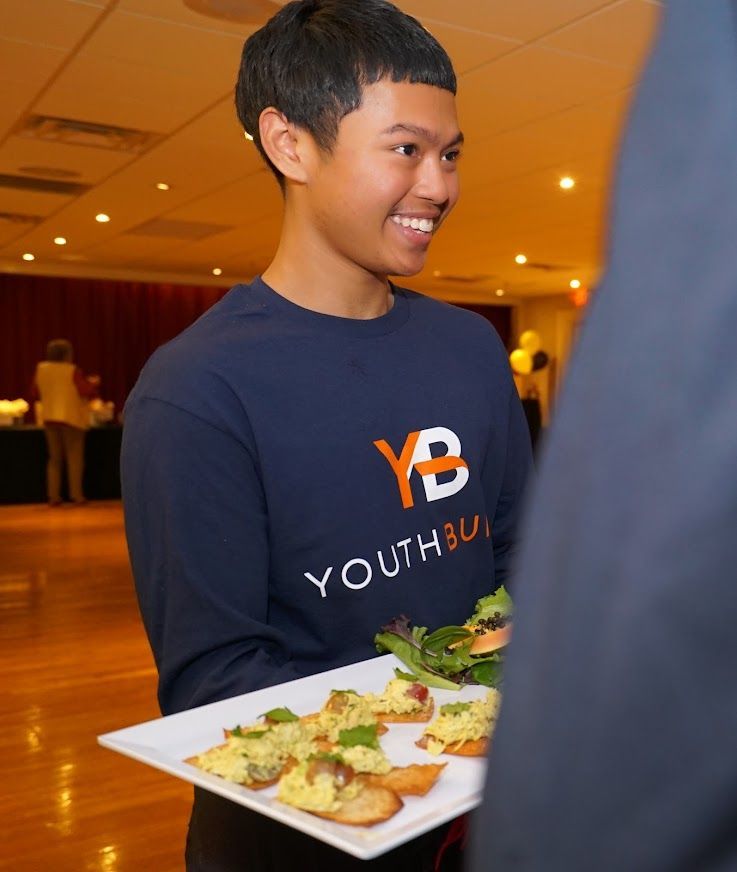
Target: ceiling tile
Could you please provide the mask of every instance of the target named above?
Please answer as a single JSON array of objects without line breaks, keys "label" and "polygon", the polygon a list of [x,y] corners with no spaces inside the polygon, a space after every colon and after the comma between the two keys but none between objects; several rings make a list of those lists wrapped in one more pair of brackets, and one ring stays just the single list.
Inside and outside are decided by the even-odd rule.
[{"label": "ceiling tile", "polygon": [[57,210],[70,202],[70,196],[59,194],[22,190],[0,187],[0,211],[11,213],[46,216]]},{"label": "ceiling tile", "polygon": [[268,216],[277,216],[281,214],[283,201],[277,182],[269,170],[265,169],[254,174],[244,177],[214,192],[192,200],[185,205],[166,214],[168,218],[193,221],[202,220],[207,216],[217,215],[222,223],[243,224],[252,222],[255,215],[262,219]]},{"label": "ceiling tile", "polygon": [[468,71],[499,57],[520,45],[519,40],[505,39],[464,28],[460,28],[434,21],[423,22],[428,29],[444,47],[450,57],[457,75],[461,76]]},{"label": "ceiling tile", "polygon": [[118,8],[123,11],[135,13],[142,16],[173,22],[201,30],[231,34],[241,37],[243,40],[255,30],[258,29],[258,25],[249,25],[203,15],[188,9],[181,0],[119,0]]},{"label": "ceiling tile", "polygon": [[108,16],[85,46],[84,55],[90,54],[155,69],[165,70],[188,79],[202,79],[202,70],[207,70],[207,80],[212,83],[219,82],[222,88],[233,88],[239,66],[243,40],[240,36],[207,31],[137,14],[116,11]]},{"label": "ceiling tile", "polygon": [[85,3],[70,2],[66,0],[18,0],[0,4],[0,31],[4,39],[68,50],[74,47],[105,11],[101,7]]},{"label": "ceiling tile", "polygon": [[10,248],[15,241],[20,239],[27,232],[29,225],[21,222],[4,219],[0,213],[0,250],[4,247]]},{"label": "ceiling tile", "polygon": [[55,72],[67,55],[63,49],[0,38],[0,81],[33,84],[40,87]]},{"label": "ceiling tile", "polygon": [[[584,55],[635,69],[639,68],[656,32],[662,11],[661,7],[645,0],[627,0],[621,3],[608,7],[541,40],[541,44],[557,49]],[[622,39],[622,34],[630,34],[630,39]]]},{"label": "ceiling tile", "polygon": [[[36,111],[45,114],[162,133],[168,133],[190,120],[196,114],[223,96],[222,84],[204,77],[194,78],[151,67],[84,54],[75,58],[37,104]],[[95,84],[94,90],[88,86],[93,80]]]},{"label": "ceiling tile", "polygon": [[467,136],[480,140],[504,130],[508,130],[566,109],[621,90],[630,84],[632,76],[628,69],[554,51],[537,46],[529,46],[506,56],[463,77],[459,89],[459,111],[461,124]]},{"label": "ceiling tile", "polygon": [[455,24],[482,32],[524,41],[535,39],[597,9],[610,5],[614,0],[513,0],[462,0],[462,2],[450,3],[446,0],[398,0],[397,5],[412,15],[426,19]]},{"label": "ceiling tile", "polygon": [[613,95],[581,105],[479,141],[472,139],[467,143],[459,166],[463,190],[475,189],[491,183],[547,168],[576,177],[577,169],[584,157],[590,161],[592,155],[599,155],[600,172],[606,172],[610,164],[613,150],[617,143],[631,95],[629,91],[621,91]]}]

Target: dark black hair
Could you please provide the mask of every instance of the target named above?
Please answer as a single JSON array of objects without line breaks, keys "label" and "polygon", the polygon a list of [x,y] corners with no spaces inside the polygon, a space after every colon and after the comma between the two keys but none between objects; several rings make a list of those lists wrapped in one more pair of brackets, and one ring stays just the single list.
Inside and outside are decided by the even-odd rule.
[{"label": "dark black hair", "polygon": [[65,339],[55,339],[47,342],[46,360],[56,362],[71,362],[73,359],[73,348],[70,342]]},{"label": "dark black hair", "polygon": [[262,111],[271,105],[283,113],[290,122],[308,131],[322,150],[330,152],[335,141],[341,119],[360,107],[364,87],[385,78],[395,82],[419,83],[434,86],[456,93],[456,77],[449,57],[437,40],[415,19],[385,0],[296,0],[287,4],[260,29],[250,36],[244,45],[236,90],[236,104],[239,120],[282,185],[283,177],[266,155],[260,140],[258,120]]}]

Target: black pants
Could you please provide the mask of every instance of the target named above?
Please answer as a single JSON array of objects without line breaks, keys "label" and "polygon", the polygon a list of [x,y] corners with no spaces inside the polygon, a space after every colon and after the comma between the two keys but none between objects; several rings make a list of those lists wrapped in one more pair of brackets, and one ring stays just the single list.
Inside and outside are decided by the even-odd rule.
[{"label": "black pants", "polygon": [[[304,872],[315,869],[325,872],[433,872],[437,854],[446,837],[449,825],[445,825],[374,860],[363,861],[293,829],[210,792],[195,788],[195,800],[187,839],[186,872]],[[459,848],[455,846],[445,853],[441,872],[460,872],[462,861]]]}]

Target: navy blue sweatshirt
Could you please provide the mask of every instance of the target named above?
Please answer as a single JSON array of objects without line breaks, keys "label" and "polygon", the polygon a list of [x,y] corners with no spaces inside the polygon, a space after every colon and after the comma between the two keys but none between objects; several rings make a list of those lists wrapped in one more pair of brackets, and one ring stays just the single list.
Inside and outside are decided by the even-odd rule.
[{"label": "navy blue sweatshirt", "polygon": [[507,579],[523,489],[531,462],[528,432],[501,341],[484,318],[409,291],[395,288],[393,309],[377,319],[355,320],[319,314],[291,303],[258,280],[236,287],[185,332],[152,355],[125,408],[122,474],[127,536],[139,602],[160,675],[159,700],[163,712],[170,713],[374,656],[373,636],[386,621],[404,612],[417,624],[433,627],[464,620],[477,600]]}]

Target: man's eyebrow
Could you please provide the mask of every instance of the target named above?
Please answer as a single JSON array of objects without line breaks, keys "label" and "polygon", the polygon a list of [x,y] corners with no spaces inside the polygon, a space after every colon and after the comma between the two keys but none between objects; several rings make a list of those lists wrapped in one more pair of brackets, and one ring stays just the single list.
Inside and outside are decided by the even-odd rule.
[{"label": "man's eyebrow", "polygon": [[[397,123],[382,131],[382,135],[392,135],[403,132],[422,138],[434,145],[438,143],[439,139],[437,134],[423,127],[407,123]],[[464,140],[463,132],[459,132],[457,136],[445,147],[448,148],[457,145],[463,144]]]}]

